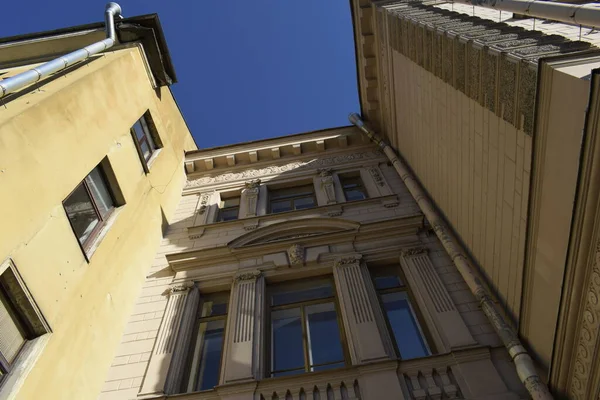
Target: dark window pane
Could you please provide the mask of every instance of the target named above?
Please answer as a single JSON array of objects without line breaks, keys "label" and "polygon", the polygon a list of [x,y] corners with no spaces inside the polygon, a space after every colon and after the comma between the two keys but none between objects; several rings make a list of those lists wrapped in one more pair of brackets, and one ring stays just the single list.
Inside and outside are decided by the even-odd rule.
[{"label": "dark window pane", "polygon": [[272,213],[276,213],[288,211],[291,211],[292,209],[291,201],[289,200],[282,200],[280,201],[272,201],[271,204],[271,211]]},{"label": "dark window pane", "polygon": [[388,276],[378,276],[374,278],[375,284],[376,289],[384,289],[395,288],[404,286],[402,282],[398,276],[394,275],[390,275]]},{"label": "dark window pane", "polygon": [[383,294],[381,297],[395,340],[402,358],[407,359],[422,357],[429,355],[429,352],[422,336],[408,298],[407,293],[403,292],[395,292],[393,293]]},{"label": "dark window pane", "polygon": [[202,306],[201,317],[205,317],[223,315],[227,314],[227,308],[229,297],[229,293],[219,293],[215,294],[210,294],[204,297],[203,298]]},{"label": "dark window pane", "polygon": [[301,314],[299,308],[285,310],[273,311],[271,315],[272,323],[272,329],[271,333],[272,341],[272,352],[271,359],[272,371],[280,371],[303,368],[304,364],[303,342],[302,335]]},{"label": "dark window pane", "polygon": [[145,115],[141,117],[139,121],[141,124],[143,128],[144,132],[144,134],[148,142],[148,146],[149,146],[151,152],[153,152],[156,148],[156,146],[152,137],[151,132],[147,123]]},{"label": "dark window pane", "polygon": [[198,374],[199,390],[206,390],[211,389],[218,384],[219,376],[220,363],[223,344],[224,324],[224,320],[219,320],[199,324],[198,343],[200,343],[201,350],[199,370]]},{"label": "dark window pane", "polygon": [[223,209],[219,210],[219,221],[227,221],[239,219],[238,218],[239,209],[240,208],[237,207],[233,208]]},{"label": "dark window pane", "polygon": [[86,178],[86,182],[92,194],[94,200],[102,218],[104,219],[109,212],[115,207],[111,196],[98,166]]},{"label": "dark window pane", "polygon": [[307,320],[307,335],[309,351],[309,359],[310,365],[330,363],[343,360],[343,354],[337,318],[334,303],[330,303],[318,304],[305,307],[305,312]]},{"label": "dark window pane", "polygon": [[321,371],[326,370],[343,367],[345,366],[345,363],[343,362],[338,362],[340,363],[329,364],[325,365],[315,366],[311,368],[311,371]]},{"label": "dark window pane", "polygon": [[135,132],[136,137],[138,140],[143,138],[145,135],[145,133],[140,121],[139,119],[134,125],[133,128]]},{"label": "dark window pane", "polygon": [[347,201],[349,201],[362,200],[367,198],[363,190],[361,189],[352,189],[348,190],[349,189],[345,190],[345,196]]},{"label": "dark window pane", "polygon": [[288,376],[301,374],[305,372],[304,368],[301,369],[291,370],[288,371],[278,372],[271,373],[273,377]]},{"label": "dark window pane", "polygon": [[85,243],[95,226],[99,223],[99,219],[88,193],[83,184],[80,184],[75,190],[64,202],[64,206],[68,217],[81,244]]},{"label": "dark window pane", "polygon": [[294,199],[294,207],[296,210],[310,208],[315,206],[315,203],[313,197],[308,197],[304,198]]},{"label": "dark window pane", "polygon": [[292,288],[289,289],[283,288],[271,295],[271,303],[273,306],[289,304],[304,301],[333,297],[333,290],[332,285],[328,282],[319,283],[317,282],[309,288],[304,289],[300,288],[295,290]]},{"label": "dark window pane", "polygon": [[152,153],[148,146],[147,141],[146,143],[145,141],[140,143],[140,146],[143,158],[147,161],[150,159]]},{"label": "dark window pane", "polygon": [[295,197],[301,197],[314,194],[314,190],[313,185],[305,185],[301,186],[279,189],[275,189],[270,191],[270,199],[281,199]]}]

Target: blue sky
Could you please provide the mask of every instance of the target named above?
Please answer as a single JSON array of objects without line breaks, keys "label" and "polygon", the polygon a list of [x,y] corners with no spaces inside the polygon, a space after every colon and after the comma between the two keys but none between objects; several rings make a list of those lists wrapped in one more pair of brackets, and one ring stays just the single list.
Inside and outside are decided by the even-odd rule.
[{"label": "blue sky", "polygon": [[[131,16],[155,12],[159,14],[179,80],[172,88],[186,120],[198,144],[202,148],[347,125],[347,115],[353,111],[359,111],[350,9],[348,0],[135,0],[120,0],[124,16]],[[59,2],[35,0],[33,4],[25,1],[7,2],[2,7],[5,18],[0,27],[0,36],[9,36],[101,21],[106,1],[88,0],[64,0]]]}]

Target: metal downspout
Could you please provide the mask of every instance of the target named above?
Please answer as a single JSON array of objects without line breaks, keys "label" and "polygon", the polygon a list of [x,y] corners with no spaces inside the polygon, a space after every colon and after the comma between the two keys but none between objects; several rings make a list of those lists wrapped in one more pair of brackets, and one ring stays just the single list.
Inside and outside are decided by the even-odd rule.
[{"label": "metal downspout", "polygon": [[524,0],[453,0],[454,2],[515,13],[525,15],[532,17],[553,20],[565,23],[594,27],[600,27],[600,8],[596,3],[580,4],[571,4],[548,1]]},{"label": "metal downspout", "polygon": [[394,167],[428,221],[433,228],[435,233],[470,289],[480,303],[482,309],[507,349],[514,363],[519,377],[533,399],[540,400],[548,400],[553,398],[547,386],[541,379],[536,370],[532,359],[514,331],[510,327],[496,309],[490,296],[482,283],[475,274],[459,243],[451,236],[450,231],[422,188],[404,162],[387,143],[365,125],[357,113],[349,114],[349,120],[381,148]]},{"label": "metal downspout", "polygon": [[1,91],[0,98],[19,90],[67,67],[84,60],[113,46],[115,42],[115,27],[114,23],[115,19],[121,17],[121,8],[117,3],[111,2],[106,5],[105,12],[105,21],[106,39],[92,44],[45,63],[39,66],[1,81],[0,86]]}]

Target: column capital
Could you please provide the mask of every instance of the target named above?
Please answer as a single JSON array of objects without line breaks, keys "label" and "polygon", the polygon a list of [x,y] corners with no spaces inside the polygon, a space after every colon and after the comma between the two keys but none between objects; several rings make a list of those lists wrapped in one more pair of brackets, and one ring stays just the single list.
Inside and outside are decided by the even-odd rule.
[{"label": "column capital", "polygon": [[335,259],[334,262],[334,267],[340,267],[348,265],[359,265],[362,259],[362,255],[361,254],[355,253],[356,254],[351,254],[342,256]]},{"label": "column capital", "polygon": [[428,250],[426,247],[422,247],[418,246],[419,247],[406,248],[401,250],[401,256],[405,257],[412,256],[427,254]]},{"label": "column capital", "polygon": [[254,280],[258,279],[262,274],[262,272],[258,270],[253,270],[255,271],[245,271],[239,272],[234,276],[234,280],[237,282],[239,281]]}]

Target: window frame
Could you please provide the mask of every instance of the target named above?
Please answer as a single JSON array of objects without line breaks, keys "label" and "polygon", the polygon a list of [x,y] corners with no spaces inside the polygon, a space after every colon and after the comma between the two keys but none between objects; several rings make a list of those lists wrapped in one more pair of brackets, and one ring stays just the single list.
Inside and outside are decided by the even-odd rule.
[{"label": "window frame", "polygon": [[[241,203],[241,195],[237,195],[239,196],[234,196],[222,198],[220,199],[219,206],[217,211],[216,222],[226,222],[230,221],[239,220],[240,207]],[[223,213],[228,210],[232,210],[233,209],[237,209],[236,219],[230,219],[226,220],[222,219]],[[227,200],[231,200],[232,199],[238,199],[238,206],[222,207],[222,206]]]},{"label": "window frame", "polygon": [[[267,200],[268,202],[267,213],[270,214],[282,214],[280,213],[299,211],[313,208],[318,207],[318,204],[315,187],[313,182],[306,182],[308,183],[279,187],[268,187],[267,190],[268,196]],[[310,196],[306,195],[292,195],[282,198],[277,199],[273,199],[273,192],[284,190],[295,189],[310,186],[312,190]],[[273,212],[273,208],[272,205],[273,201],[282,201],[284,200],[288,200],[292,206],[291,209],[283,211]],[[311,197],[313,201],[313,206],[304,208],[296,209],[294,205],[294,201],[300,199],[307,198]]]},{"label": "window frame", "polygon": [[[206,323],[223,320],[223,342],[221,346],[221,353],[218,368],[218,377],[217,382],[220,382],[223,363],[224,350],[226,345],[227,329],[227,322],[230,310],[230,299],[231,293],[227,291],[204,294],[201,298],[196,315],[196,319],[191,340],[191,349],[184,376],[184,391],[181,393],[187,393],[204,392],[214,390],[214,387],[209,389],[200,389],[202,381],[199,379],[200,367],[202,360],[201,354],[199,355],[198,362],[199,365],[192,382],[190,382],[194,368],[194,356],[193,347],[197,344],[199,329],[202,323]],[[203,317],[202,314],[205,302],[212,296],[219,296],[222,295],[226,298],[226,309],[224,314],[207,316]],[[191,390],[188,390],[191,385]]]},{"label": "window frame", "polygon": [[[369,199],[369,193],[366,186],[364,181],[359,171],[355,171],[353,172],[339,173],[338,177],[342,191],[343,192],[345,201],[348,202],[359,201]],[[347,190],[344,183],[344,179],[358,179],[361,184],[356,187],[348,190],[355,190],[360,189],[364,197],[363,199],[359,199],[351,200],[348,199]]]},{"label": "window frame", "polygon": [[[333,276],[320,276],[315,278],[317,279],[330,282],[332,290],[332,296],[317,299],[298,301],[286,304],[274,306],[271,305],[271,297],[275,290],[274,287],[300,285],[306,282],[314,282],[313,278],[300,279],[290,281],[278,282],[272,285],[267,285],[267,291],[266,296],[267,302],[266,306],[267,312],[266,320],[267,326],[266,345],[263,354],[265,361],[267,378],[283,378],[321,371],[311,371],[311,367],[317,367],[336,364],[341,361],[311,365],[308,344],[308,334],[306,313],[304,308],[314,305],[320,304],[333,303],[336,314],[336,319],[338,326],[343,359],[344,366],[339,368],[343,368],[350,365],[350,358],[344,325],[341,313],[341,308],[337,294],[335,283]],[[272,315],[273,311],[285,310],[295,308],[300,308],[300,314],[302,329],[303,357],[304,363],[304,371],[297,374],[274,376],[275,373],[283,373],[293,371],[299,371],[299,368],[295,368],[277,371],[273,371],[273,357],[274,353],[273,344]]]},{"label": "window frame", "polygon": [[[163,146],[150,113],[148,109],[143,115],[139,117],[131,127],[130,132],[144,171],[147,175],[150,171],[151,162]],[[140,140],[137,135],[135,129],[135,125],[139,122],[143,131],[143,136]],[[145,157],[141,146],[145,142],[150,152],[147,158]],[[153,146],[149,146],[151,142]]]},{"label": "window frame", "polygon": [[[417,330],[420,334],[426,348],[428,354],[422,357],[428,357],[435,354],[435,350],[433,346],[434,342],[426,328],[427,326],[419,308],[414,305],[417,303],[411,289],[408,284],[403,272],[399,266],[384,266],[380,267],[369,268],[372,283],[375,290],[380,308],[397,358],[402,359],[398,344],[392,329],[391,323],[384,306],[382,295],[390,293],[397,293],[399,292],[406,293],[411,313],[416,323]],[[381,276],[390,276],[394,275],[399,278],[401,285],[393,288],[379,289],[377,287],[375,279]]]},{"label": "window frame", "polygon": [[[6,274],[12,274],[15,288],[24,299],[21,306],[17,306],[12,298],[15,294],[11,294],[4,284],[0,284],[0,290],[5,299],[7,312],[24,338],[23,342],[10,363],[4,355],[0,353],[0,396],[10,397],[21,385],[17,382],[22,382],[33,367],[36,359],[47,342],[47,338],[51,330],[47,322],[25,284],[12,259],[9,258],[0,263],[0,282],[4,282]],[[27,310],[18,309],[26,306]]]},{"label": "window frame", "polygon": [[[104,162],[101,162],[92,169],[84,178],[67,196],[62,203],[66,215],[72,230],[84,254],[88,254],[100,236],[107,223],[114,214],[119,205],[113,188],[105,170]],[[91,201],[92,206],[99,221],[89,234],[83,243],[81,242],[66,208],[66,202],[82,185]],[[87,179],[97,168],[99,174],[112,202],[112,205],[103,218],[97,204],[99,201],[90,188]]]}]

